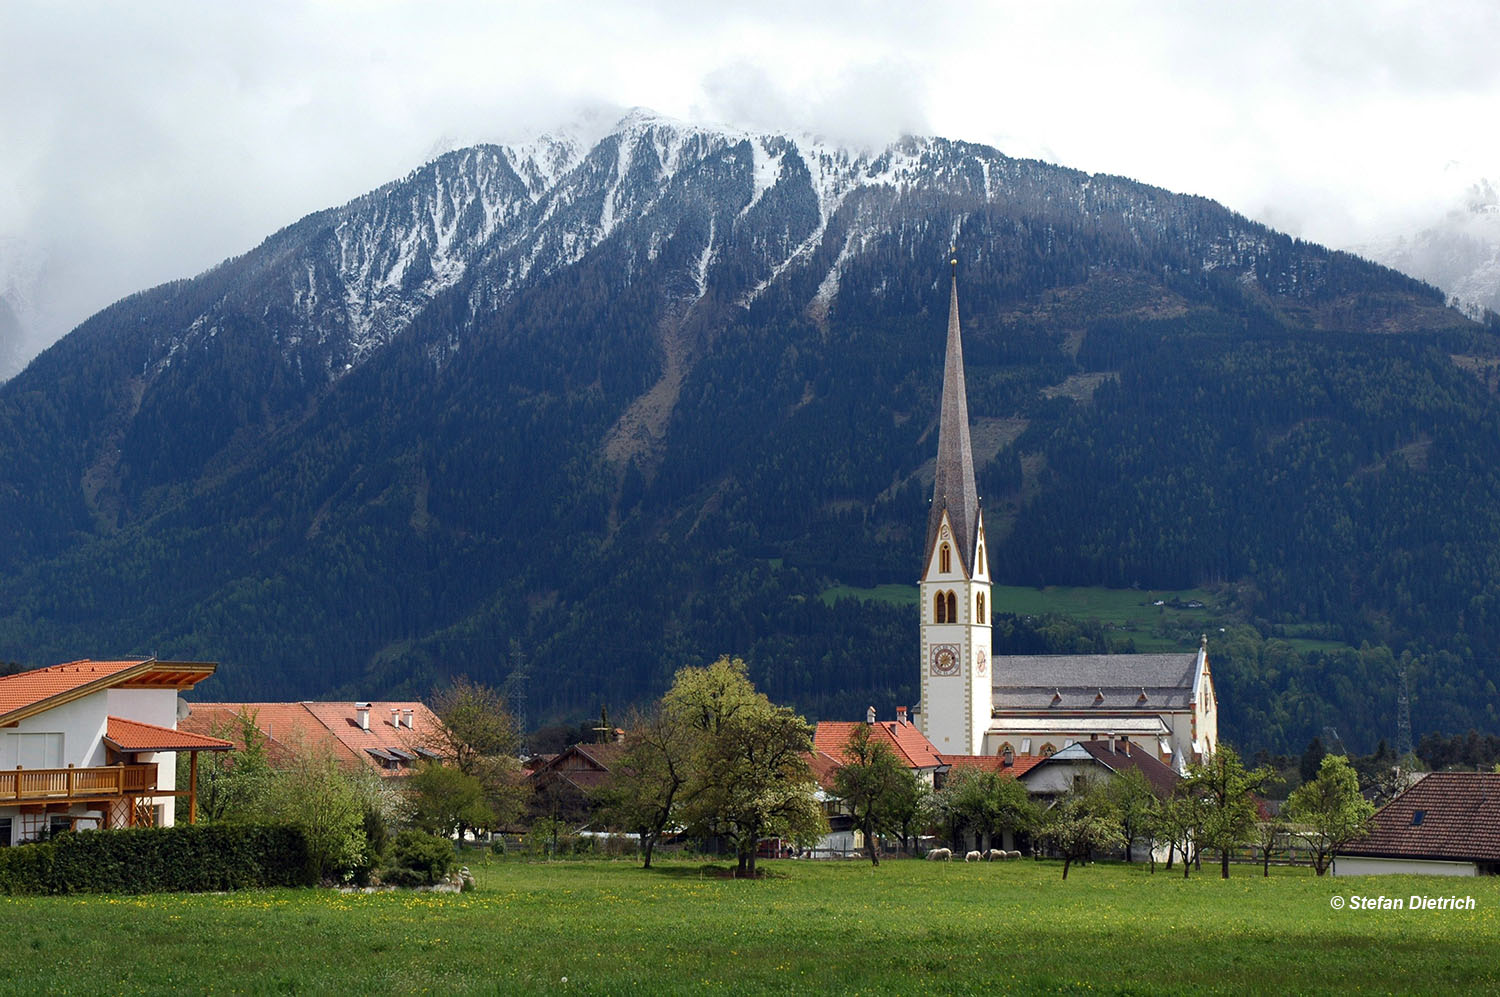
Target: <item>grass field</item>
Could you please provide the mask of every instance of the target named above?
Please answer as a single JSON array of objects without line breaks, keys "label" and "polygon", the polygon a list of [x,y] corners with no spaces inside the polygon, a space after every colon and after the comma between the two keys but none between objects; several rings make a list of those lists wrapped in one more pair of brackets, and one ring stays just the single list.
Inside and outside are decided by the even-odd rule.
[{"label": "grass field", "polygon": [[[1028,616],[1056,614],[1078,621],[1098,620],[1109,628],[1113,639],[1133,641],[1138,651],[1162,651],[1197,645],[1197,634],[1214,631],[1232,621],[1216,604],[1214,597],[1201,589],[1158,591],[1093,587],[1047,586],[1043,588],[995,585],[991,593],[996,612]],[[832,586],[821,593],[822,600],[829,605],[844,597],[915,607],[918,596],[917,586],[888,584],[870,588],[858,588],[844,585]],[[1296,643],[1312,646],[1337,646],[1330,642],[1305,640]],[[1185,608],[1188,603],[1201,602],[1202,608]]]},{"label": "grass field", "polygon": [[[536,863],[510,860],[472,866],[480,889],[463,895],[392,893],[364,895],[315,890],[131,897],[0,898],[6,952],[0,959],[0,992],[483,993],[1105,993],[1374,991],[1464,993],[1499,989],[1500,880],[1415,878],[1315,879],[1307,869],[1274,871],[1269,881],[1243,866],[1226,883],[1207,870],[1191,879],[1119,865],[1078,867],[1062,882],[1058,863],[947,864],[892,860],[874,871],[865,863],[768,862],[771,878],[755,882],[724,879],[695,864],[674,861],[648,873],[629,861]],[[1331,897],[1472,895],[1474,911],[1364,911],[1331,909]]]}]

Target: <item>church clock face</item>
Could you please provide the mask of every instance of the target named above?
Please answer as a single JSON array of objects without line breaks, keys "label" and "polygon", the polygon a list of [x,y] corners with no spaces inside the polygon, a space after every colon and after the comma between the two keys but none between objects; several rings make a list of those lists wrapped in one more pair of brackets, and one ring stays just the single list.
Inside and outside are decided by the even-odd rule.
[{"label": "church clock face", "polygon": [[984,649],[978,649],[976,659],[976,669],[979,675],[984,675],[987,670],[987,655]]},{"label": "church clock face", "polygon": [[937,644],[931,648],[930,675],[939,677],[954,676],[960,675],[959,652],[958,644]]}]

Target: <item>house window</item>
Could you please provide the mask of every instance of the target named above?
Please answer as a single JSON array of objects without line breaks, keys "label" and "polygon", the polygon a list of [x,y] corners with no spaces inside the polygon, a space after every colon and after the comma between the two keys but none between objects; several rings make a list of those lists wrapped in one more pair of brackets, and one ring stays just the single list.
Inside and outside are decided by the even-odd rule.
[{"label": "house window", "polygon": [[945,543],[940,547],[939,558],[939,570],[944,573],[951,571],[951,553],[950,546]]},{"label": "house window", "polygon": [[981,624],[986,623],[986,614],[985,597],[984,593],[977,594],[976,609],[976,621]]},{"label": "house window", "polygon": [[958,622],[956,608],[956,594],[950,590],[947,594],[946,598],[947,604],[947,613],[949,622]]},{"label": "house window", "polygon": [[8,847],[12,845],[13,829],[13,819],[10,817],[0,817],[0,847]]},{"label": "house window", "polygon": [[934,619],[936,623],[940,624],[948,622],[946,610],[946,600],[942,592],[937,592],[934,596]]}]

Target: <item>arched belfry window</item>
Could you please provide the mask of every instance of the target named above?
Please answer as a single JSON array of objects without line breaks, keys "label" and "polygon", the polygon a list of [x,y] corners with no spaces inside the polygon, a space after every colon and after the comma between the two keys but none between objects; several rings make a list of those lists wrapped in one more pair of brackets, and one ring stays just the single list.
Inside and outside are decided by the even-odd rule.
[{"label": "arched belfry window", "polygon": [[958,622],[956,607],[956,593],[950,590],[946,595],[947,615],[949,622]]},{"label": "arched belfry window", "polygon": [[985,596],[982,592],[977,594],[976,607],[976,622],[983,625],[986,621],[986,613]]},{"label": "arched belfry window", "polygon": [[978,550],[976,559],[977,563],[976,571],[976,575],[980,575],[984,574],[986,570],[985,565],[985,551],[982,545]]},{"label": "arched belfry window", "polygon": [[951,549],[949,545],[945,543],[940,547],[939,558],[939,570],[945,573],[951,571]]},{"label": "arched belfry window", "polygon": [[934,622],[940,624],[948,622],[947,617],[947,604],[945,596],[941,591],[934,594]]},{"label": "arched belfry window", "polygon": [[1055,753],[1057,750],[1054,745],[1049,742],[1044,744],[1039,751],[1040,757],[1048,757]]}]

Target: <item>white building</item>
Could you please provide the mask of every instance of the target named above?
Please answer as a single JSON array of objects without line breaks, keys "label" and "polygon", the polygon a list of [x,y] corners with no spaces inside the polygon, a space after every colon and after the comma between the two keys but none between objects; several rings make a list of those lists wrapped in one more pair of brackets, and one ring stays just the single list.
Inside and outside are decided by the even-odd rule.
[{"label": "white building", "polygon": [[230,750],[228,741],[175,730],[178,695],[214,673],[215,663],[146,660],[80,661],[0,677],[0,847],[41,838],[59,829],[173,825],[177,796],[189,795],[188,816],[193,819],[196,787],[176,790],[176,752],[191,751],[196,770],[196,752]]},{"label": "white building", "polygon": [[951,292],[933,499],[929,515],[923,573],[919,584],[921,728],[940,753],[960,755],[1046,755],[1079,741],[1122,738],[1179,771],[1211,752],[1218,742],[1217,707],[1205,638],[1195,653],[992,657],[992,567],[975,479],[968,416],[955,274]]}]

